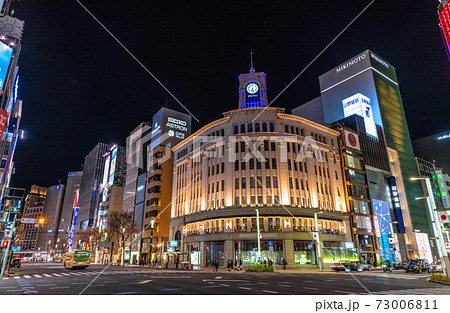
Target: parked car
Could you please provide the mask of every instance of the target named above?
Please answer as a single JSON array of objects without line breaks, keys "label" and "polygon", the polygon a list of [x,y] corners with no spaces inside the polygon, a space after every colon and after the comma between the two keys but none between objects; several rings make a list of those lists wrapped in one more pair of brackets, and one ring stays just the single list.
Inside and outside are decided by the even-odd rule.
[{"label": "parked car", "polygon": [[408,266],[408,262],[404,261],[405,262],[398,262],[393,264],[393,268],[396,269],[404,269]]},{"label": "parked car", "polygon": [[431,270],[433,272],[443,272],[443,270],[442,263],[440,262],[432,262],[431,266],[430,264]]},{"label": "parked car", "polygon": [[352,270],[363,271],[362,266],[360,266],[359,262],[351,261],[352,260],[343,259],[338,262],[334,263],[335,264],[330,265],[330,268],[336,271],[345,271],[349,272]]},{"label": "parked car", "polygon": [[429,262],[425,259],[411,259],[408,264],[408,265],[405,269],[406,273],[413,272],[421,273],[426,272],[430,273],[431,272],[431,268]]}]

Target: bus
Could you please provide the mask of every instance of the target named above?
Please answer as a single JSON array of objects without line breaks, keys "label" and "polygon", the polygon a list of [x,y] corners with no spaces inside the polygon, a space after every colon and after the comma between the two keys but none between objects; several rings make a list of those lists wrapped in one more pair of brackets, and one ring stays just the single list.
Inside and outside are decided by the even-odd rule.
[{"label": "bus", "polygon": [[67,253],[64,262],[64,266],[66,269],[70,269],[77,268],[83,269],[87,268],[90,264],[90,251],[84,250],[75,250]]}]

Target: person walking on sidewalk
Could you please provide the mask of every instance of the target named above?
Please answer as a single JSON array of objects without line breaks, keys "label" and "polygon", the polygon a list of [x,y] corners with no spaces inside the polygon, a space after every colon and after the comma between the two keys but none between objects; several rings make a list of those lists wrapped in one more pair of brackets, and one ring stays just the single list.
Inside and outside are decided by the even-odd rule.
[{"label": "person walking on sidewalk", "polygon": [[215,258],[213,261],[213,266],[215,271],[217,272],[218,270],[219,263],[218,262]]},{"label": "person walking on sidewalk", "polygon": [[283,267],[283,269],[286,270],[286,268],[287,262],[285,258],[283,258],[283,263],[282,261]]}]

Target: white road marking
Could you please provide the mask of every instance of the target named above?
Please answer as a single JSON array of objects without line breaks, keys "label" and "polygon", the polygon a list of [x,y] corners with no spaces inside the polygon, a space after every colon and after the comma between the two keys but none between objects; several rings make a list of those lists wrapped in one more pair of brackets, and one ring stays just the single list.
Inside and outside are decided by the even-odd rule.
[{"label": "white road marking", "polygon": [[251,288],[243,287],[238,287],[238,288],[246,290],[253,290]]},{"label": "white road marking", "polygon": [[61,273],[61,275],[68,276],[70,276],[70,274],[65,273]]},{"label": "white road marking", "polygon": [[42,276],[37,274],[32,275],[37,278],[42,278]]},{"label": "white road marking", "polygon": [[14,276],[14,279],[20,279],[20,276]]},{"label": "white road marking", "polygon": [[6,292],[14,292],[23,291],[21,289],[18,289],[14,290],[6,290]]},{"label": "white road marking", "polygon": [[8,280],[9,278],[8,276],[7,278],[3,278],[3,280]]},{"label": "white road marking", "polygon": [[66,289],[71,287],[68,286],[60,286],[56,287],[52,287],[49,289]]},{"label": "white road marking", "polygon": [[258,282],[258,284],[262,284],[267,285],[269,283],[265,282]]},{"label": "white road marking", "polygon": [[148,283],[154,281],[152,280],[145,280],[137,283],[138,284],[143,284]]},{"label": "white road marking", "polygon": [[348,291],[334,290],[334,292],[346,294],[353,294],[356,292]]},{"label": "white road marking", "polygon": [[263,292],[275,294],[279,294],[277,293],[279,292],[267,290],[263,290]]},{"label": "white road marking", "polygon": [[319,290],[319,288],[309,287],[302,287],[305,289],[315,290]]},{"label": "white road marking", "polygon": [[221,286],[230,287],[230,285],[224,284],[220,284]]},{"label": "white road marking", "polygon": [[57,284],[42,284],[38,285],[35,286],[39,287],[50,286],[54,286]]},{"label": "white road marking", "polygon": [[222,276],[216,276],[215,279],[222,279]]},{"label": "white road marking", "polygon": [[47,274],[43,274],[43,276],[48,277],[53,277],[51,275]]},{"label": "white road marking", "polygon": [[281,284],[280,286],[280,284],[277,286],[282,287],[293,287],[291,285],[287,285]]},{"label": "white road marking", "polygon": [[32,277],[28,275],[24,275],[24,278],[30,278]]},{"label": "white road marking", "polygon": [[63,276],[61,275],[56,273],[52,273],[52,275],[59,277]]}]

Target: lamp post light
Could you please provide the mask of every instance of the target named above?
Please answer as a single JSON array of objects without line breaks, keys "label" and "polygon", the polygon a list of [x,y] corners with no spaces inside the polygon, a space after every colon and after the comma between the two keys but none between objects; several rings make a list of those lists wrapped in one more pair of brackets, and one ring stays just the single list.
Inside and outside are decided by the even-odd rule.
[{"label": "lamp post light", "polygon": [[260,232],[259,215],[259,211],[260,210],[256,209],[257,228],[257,236],[258,250],[257,261],[261,260],[260,259],[261,253],[261,245],[260,241],[261,237]]},{"label": "lamp post light", "polygon": [[319,270],[321,271],[323,270],[322,265],[322,250],[320,240],[318,220],[318,214],[322,214],[323,212],[324,211],[314,212],[315,225],[316,235],[316,247],[318,258],[319,266]]},{"label": "lamp post light", "polygon": [[431,221],[439,256],[442,264],[443,274],[450,277],[448,271],[449,259],[444,240],[444,237],[441,228],[439,224],[439,217],[437,214],[436,206],[434,201],[433,194],[431,186],[431,179],[428,177],[411,177],[411,181],[424,180],[426,185],[427,191],[427,196],[420,197],[416,197],[416,200],[425,199],[427,200],[427,204]]}]

